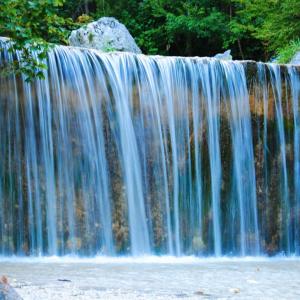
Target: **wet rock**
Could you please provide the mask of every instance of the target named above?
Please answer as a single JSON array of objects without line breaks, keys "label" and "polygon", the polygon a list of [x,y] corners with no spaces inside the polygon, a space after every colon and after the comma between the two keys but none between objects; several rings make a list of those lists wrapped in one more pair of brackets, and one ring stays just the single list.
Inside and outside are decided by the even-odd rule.
[{"label": "wet rock", "polygon": [[220,60],[232,60],[231,50],[228,50],[223,53],[217,54],[213,57]]},{"label": "wet rock", "polygon": [[71,46],[76,46],[95,49],[100,50],[104,52],[117,51],[121,51],[137,53],[141,53],[141,51],[135,42],[133,38],[125,26],[116,19],[111,17],[101,17],[98,21],[92,22],[72,32],[69,38],[69,42]]},{"label": "wet rock", "polygon": [[179,293],[175,295],[177,298],[184,298],[188,297],[188,294],[184,293]]},{"label": "wet rock", "polygon": [[228,290],[230,291],[230,292],[235,294],[240,293],[240,289],[238,288],[232,288]]},{"label": "wet rock", "polygon": [[57,279],[58,281],[63,282],[71,282],[71,280],[62,278],[61,279]]},{"label": "wet rock", "polygon": [[208,294],[201,290],[199,290],[193,293],[198,296],[203,296],[208,297],[212,295]]},{"label": "wet rock", "polygon": [[0,300],[22,300],[22,299],[14,289],[14,288],[10,286],[6,277],[4,275],[0,280]]}]

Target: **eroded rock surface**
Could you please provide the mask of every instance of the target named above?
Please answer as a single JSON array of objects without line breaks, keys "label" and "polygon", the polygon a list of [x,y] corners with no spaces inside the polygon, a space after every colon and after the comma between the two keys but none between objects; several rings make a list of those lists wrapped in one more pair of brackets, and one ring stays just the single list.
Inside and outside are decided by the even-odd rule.
[{"label": "eroded rock surface", "polygon": [[69,42],[71,46],[76,46],[88,48],[93,48],[104,52],[115,51],[120,51],[136,53],[141,53],[140,49],[135,42],[133,38],[125,26],[116,19],[111,17],[103,17],[96,21],[88,24],[72,32],[69,38]]}]

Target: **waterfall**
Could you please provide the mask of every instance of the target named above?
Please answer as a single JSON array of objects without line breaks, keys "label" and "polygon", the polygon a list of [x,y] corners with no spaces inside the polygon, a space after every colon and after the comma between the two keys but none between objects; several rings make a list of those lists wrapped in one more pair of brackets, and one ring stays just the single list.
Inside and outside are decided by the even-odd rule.
[{"label": "waterfall", "polygon": [[[216,60],[212,58],[191,58],[136,55],[128,53],[102,53],[92,50],[60,46],[56,46],[48,54],[45,78],[27,82],[23,74],[1,75],[0,83],[0,255],[135,255],[236,255],[241,256],[283,253],[287,255],[300,254],[300,122],[299,102],[300,92],[299,69],[294,66],[282,66],[270,64]],[[1,43],[0,66],[20,59],[20,52],[10,53],[7,43]]]},{"label": "waterfall", "polygon": [[292,91],[291,93],[292,95],[293,117],[294,123],[294,137],[293,135],[294,143],[294,183],[293,181],[294,187],[294,204],[295,208],[294,212],[293,229],[292,228],[294,235],[293,239],[294,245],[294,251],[298,256],[300,253],[300,226],[299,228],[300,222],[300,152],[300,115],[299,108],[300,88],[299,81],[300,79],[298,74],[295,69],[289,68],[289,78]]}]

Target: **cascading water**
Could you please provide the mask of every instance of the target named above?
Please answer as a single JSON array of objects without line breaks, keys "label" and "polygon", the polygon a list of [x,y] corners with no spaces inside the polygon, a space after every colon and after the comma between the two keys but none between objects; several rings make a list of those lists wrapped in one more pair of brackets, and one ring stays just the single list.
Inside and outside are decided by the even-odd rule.
[{"label": "cascading water", "polygon": [[[299,99],[300,93],[299,70],[294,66],[284,67],[262,64],[254,65],[256,72],[248,72],[249,63],[221,61],[207,58],[152,57],[122,53],[105,54],[90,50],[58,46],[49,52],[45,79],[27,83],[22,75],[1,76],[0,82],[0,254],[5,255],[63,255],[67,254],[90,255],[102,254],[107,255],[130,254],[135,255],[158,254],[183,255],[255,255],[270,253],[300,254],[300,128]],[[1,65],[17,60],[20,54],[9,52],[3,42],[0,60]]]},{"label": "cascading water", "polygon": [[294,133],[293,137],[294,145],[294,168],[293,172],[294,180],[293,184],[294,188],[294,200],[293,198],[294,205],[293,220],[291,221],[292,225],[291,229],[292,233],[293,250],[298,256],[300,253],[300,232],[299,228],[300,222],[300,121],[299,102],[300,94],[299,75],[294,69],[290,68],[289,71],[289,77],[291,88],[292,103],[293,109]]}]

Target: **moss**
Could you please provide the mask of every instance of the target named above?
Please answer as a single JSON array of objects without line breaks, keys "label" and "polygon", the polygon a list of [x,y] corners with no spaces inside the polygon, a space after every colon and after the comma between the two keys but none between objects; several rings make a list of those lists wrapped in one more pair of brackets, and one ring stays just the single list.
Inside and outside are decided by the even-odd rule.
[{"label": "moss", "polygon": [[91,44],[94,38],[94,34],[93,33],[89,33],[88,35],[88,39]]}]

